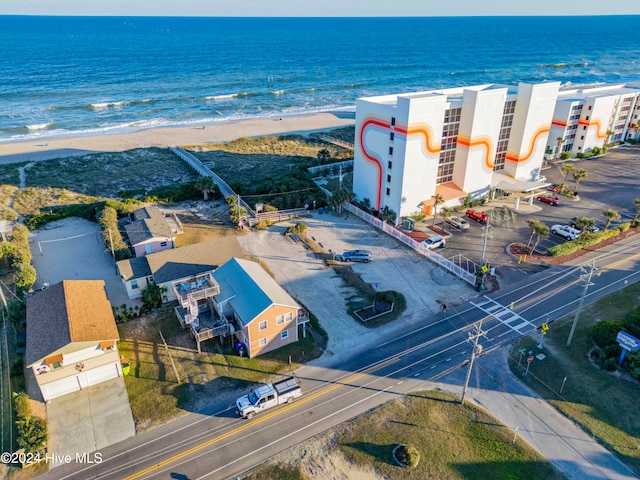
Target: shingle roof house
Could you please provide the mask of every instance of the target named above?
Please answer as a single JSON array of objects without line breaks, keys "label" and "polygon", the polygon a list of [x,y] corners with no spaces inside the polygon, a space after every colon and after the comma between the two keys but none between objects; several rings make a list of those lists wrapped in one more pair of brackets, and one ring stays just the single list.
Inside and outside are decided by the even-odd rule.
[{"label": "shingle roof house", "polygon": [[[132,213],[133,221],[124,227],[137,257],[140,257],[155,252],[175,248],[175,236],[183,231],[176,218],[168,218],[155,206],[150,205],[139,209]],[[175,225],[173,228],[171,224]]]},{"label": "shingle roof house", "polygon": [[32,369],[45,401],[61,396],[122,375],[117,343],[119,336],[111,306],[107,298],[104,281],[100,280],[65,280],[27,298],[26,367]]}]

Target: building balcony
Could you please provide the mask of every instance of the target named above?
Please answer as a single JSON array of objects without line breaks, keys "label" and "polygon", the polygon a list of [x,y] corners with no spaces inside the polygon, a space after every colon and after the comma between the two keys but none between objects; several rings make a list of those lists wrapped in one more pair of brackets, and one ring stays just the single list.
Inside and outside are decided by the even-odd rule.
[{"label": "building balcony", "polygon": [[220,293],[220,287],[210,273],[204,275],[200,275],[177,281],[172,283],[172,288],[180,304],[184,308],[188,308],[192,302],[210,298]]}]

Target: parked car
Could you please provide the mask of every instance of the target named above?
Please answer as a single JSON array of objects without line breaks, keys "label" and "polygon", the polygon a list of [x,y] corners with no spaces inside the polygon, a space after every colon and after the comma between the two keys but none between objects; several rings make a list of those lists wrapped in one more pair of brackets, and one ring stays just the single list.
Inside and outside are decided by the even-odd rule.
[{"label": "parked car", "polygon": [[[581,217],[573,217],[569,222],[569,226],[578,230],[582,230],[582,227],[579,226],[577,222],[579,218],[583,218]],[[595,225],[591,227],[586,227],[586,230],[593,233],[601,230]]]},{"label": "parked car", "polygon": [[449,224],[461,230],[469,229],[469,225],[467,221],[462,218],[456,217],[450,217],[445,220],[449,223]]},{"label": "parked car", "polygon": [[435,235],[430,237],[422,242],[420,244],[429,249],[434,249],[445,246],[445,240],[442,236],[438,235]]},{"label": "parked car", "polygon": [[540,195],[536,197],[537,200],[554,206],[560,204],[560,199],[556,196],[552,196]]},{"label": "parked car", "polygon": [[343,261],[350,262],[354,261],[355,262],[360,262],[367,263],[372,260],[372,253],[367,250],[354,250],[350,251],[346,251],[341,255]]},{"label": "parked car", "polygon": [[488,220],[488,215],[485,211],[478,212],[474,210],[468,209],[466,212],[466,216],[478,222],[486,223]]},{"label": "parked car", "polygon": [[562,188],[561,184],[552,184],[547,187],[547,190],[554,192],[560,192]]},{"label": "parked car", "polygon": [[568,240],[575,240],[581,234],[580,230],[573,228],[568,225],[562,225],[558,224],[551,227],[551,231],[552,233]]}]

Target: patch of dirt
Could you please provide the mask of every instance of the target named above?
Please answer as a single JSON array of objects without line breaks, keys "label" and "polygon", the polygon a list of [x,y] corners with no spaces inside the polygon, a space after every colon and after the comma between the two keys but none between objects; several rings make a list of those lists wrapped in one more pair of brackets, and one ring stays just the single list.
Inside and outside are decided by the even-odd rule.
[{"label": "patch of dirt", "polygon": [[288,450],[275,459],[276,463],[284,464],[292,468],[299,468],[304,478],[311,480],[382,480],[386,478],[378,474],[370,467],[361,467],[349,461],[336,446],[336,439],[340,429],[345,427],[339,427],[333,430],[315,437]]}]

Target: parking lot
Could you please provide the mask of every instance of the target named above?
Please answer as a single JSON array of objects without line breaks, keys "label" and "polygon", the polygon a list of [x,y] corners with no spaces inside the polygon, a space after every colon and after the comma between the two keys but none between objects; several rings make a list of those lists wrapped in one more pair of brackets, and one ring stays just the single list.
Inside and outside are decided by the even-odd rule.
[{"label": "parking lot", "polygon": [[[519,210],[515,211],[515,195],[474,208],[491,213],[489,224],[489,236],[485,239],[486,226],[466,218],[471,227],[466,230],[460,230],[440,220],[435,221],[451,235],[446,238],[446,247],[437,251],[448,258],[465,257],[476,263],[480,263],[485,248],[485,259],[493,266],[500,268],[499,272],[509,269],[520,271],[536,271],[541,267],[518,262],[506,254],[505,247],[511,243],[527,243],[531,231],[526,221],[530,219],[540,220],[550,227],[556,224],[567,224],[571,218],[584,216],[594,218],[598,227],[603,229],[605,221],[602,211],[611,208],[621,213],[621,219],[611,225],[632,220],[635,214],[634,198],[640,197],[640,146],[630,146],[612,149],[606,155],[591,159],[574,159],[566,161],[588,172],[588,177],[579,183],[578,201],[559,195],[560,203],[556,206],[534,200],[533,205],[525,205],[521,202]],[[562,163],[557,163],[542,171],[549,183],[561,183],[565,176],[560,170]],[[538,247],[542,251],[567,240],[552,234],[547,238],[543,238]],[[570,173],[566,183],[571,191],[576,184]],[[455,215],[464,218],[464,211]],[[431,224],[432,219],[428,218],[424,222]]]}]

